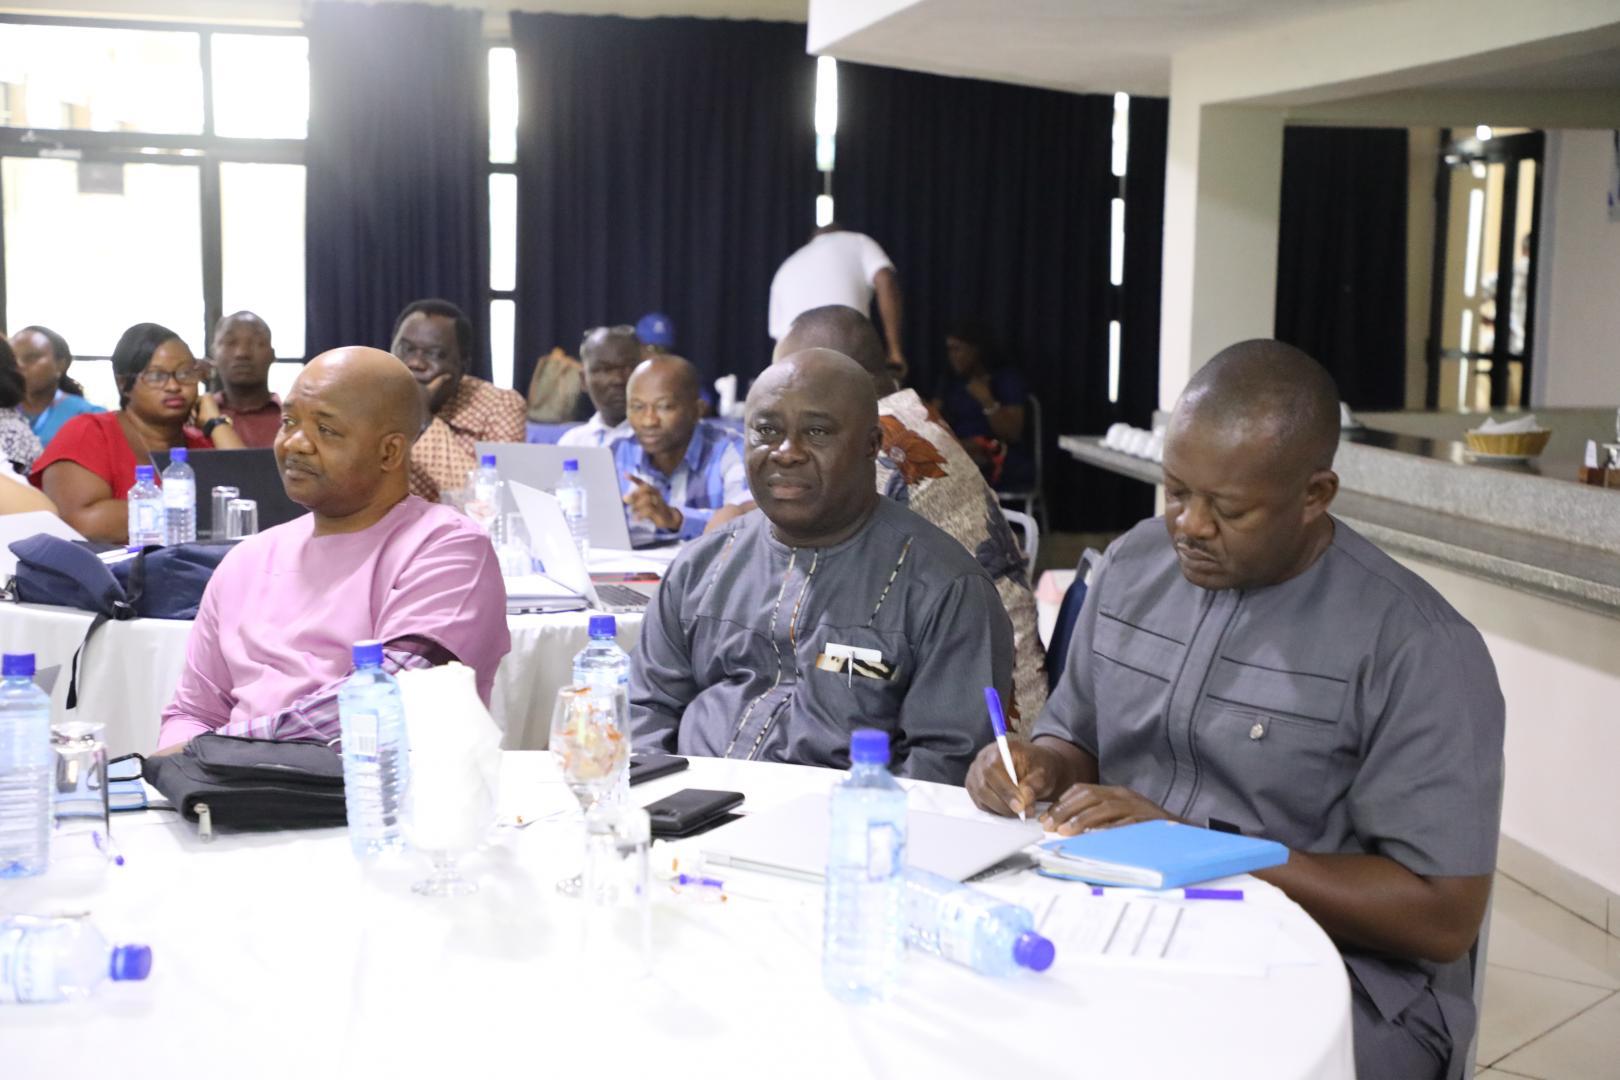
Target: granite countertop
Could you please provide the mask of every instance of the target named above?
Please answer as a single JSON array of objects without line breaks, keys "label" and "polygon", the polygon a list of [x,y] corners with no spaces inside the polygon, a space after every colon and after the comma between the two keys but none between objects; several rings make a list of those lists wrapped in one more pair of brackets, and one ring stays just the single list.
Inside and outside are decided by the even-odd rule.
[{"label": "granite countertop", "polygon": [[[1620,617],[1620,492],[1459,463],[1442,447],[1417,445],[1442,441],[1409,435],[1390,440],[1373,431],[1347,438],[1336,462],[1342,485],[1333,512],[1392,554],[1409,556],[1609,616]],[[1102,447],[1100,437],[1062,436],[1059,445],[1078,460],[1154,485],[1162,481],[1158,464]]]}]

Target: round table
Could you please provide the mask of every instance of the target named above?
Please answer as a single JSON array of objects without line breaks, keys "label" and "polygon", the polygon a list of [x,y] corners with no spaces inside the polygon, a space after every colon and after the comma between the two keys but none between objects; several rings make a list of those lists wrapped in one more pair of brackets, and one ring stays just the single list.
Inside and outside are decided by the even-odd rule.
[{"label": "round table", "polygon": [[[81,657],[78,718],[103,723],[110,756],[154,749],[162,710],[169,704],[182,670],[191,621],[140,619],[103,625]],[[513,645],[496,673],[490,711],[504,732],[503,744],[506,749],[538,749],[546,747],[551,713],[557,689],[571,681],[572,659],[588,643],[588,612],[529,614],[507,616]],[[34,652],[39,671],[57,668],[51,694],[56,719],[64,716],[72,660],[94,616],[68,607],[0,603],[0,652]],[[633,651],[640,634],[641,613],[616,614],[619,645]]]},{"label": "round table", "polygon": [[[93,1053],[128,1078],[217,1073],[243,1077],[561,1075],[716,1077],[1040,1077],[1353,1078],[1347,976],[1332,943],[1298,907],[1259,881],[1246,881],[1247,905],[1270,905],[1311,961],[1252,977],[1093,966],[1059,957],[1049,972],[997,980],[919,953],[907,957],[900,993],[888,1004],[862,1008],[838,1003],[819,980],[820,886],[740,871],[726,872],[729,901],[704,903],[655,891],[652,975],[604,985],[580,955],[580,902],[559,897],[552,884],[577,866],[581,840],[577,823],[554,813],[571,803],[550,753],[506,753],[502,764],[501,813],[541,818],[528,828],[495,827],[485,848],[464,864],[481,891],[457,900],[429,900],[410,895],[407,876],[359,866],[340,831],[220,835],[207,844],[173,814],[151,810],[114,821],[126,859],[89,896],[53,897],[48,880],[0,883],[0,906],[21,911],[87,910],[111,940],[150,943],[155,963],[148,983],[106,985],[89,1001],[0,1011],[7,1076],[53,1076],[73,1054]],[[807,767],[696,759],[690,770],[633,789],[640,804],[688,786],[738,790],[754,812],[829,786],[839,774]],[[908,782],[914,808],[976,816],[961,788]],[[1030,877],[1030,888],[1074,888]]]}]

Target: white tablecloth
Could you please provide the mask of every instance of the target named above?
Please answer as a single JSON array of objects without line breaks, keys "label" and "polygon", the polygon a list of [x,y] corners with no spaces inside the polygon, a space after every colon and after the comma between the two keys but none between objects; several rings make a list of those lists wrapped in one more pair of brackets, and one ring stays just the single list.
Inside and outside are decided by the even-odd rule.
[{"label": "white tablecloth", "polygon": [[[1353,1076],[1347,975],[1331,943],[1299,908],[1259,881],[1246,881],[1247,905],[1269,904],[1315,963],[1274,968],[1263,978],[1066,964],[1062,947],[1045,974],[994,980],[924,955],[908,956],[901,993],[888,1005],[860,1008],[836,1003],[819,983],[819,886],[731,871],[726,903],[696,903],[661,892],[654,914],[653,975],[629,984],[594,985],[579,951],[580,902],[559,898],[552,884],[578,864],[578,824],[544,820],[525,829],[496,828],[489,845],[465,865],[482,885],[475,896],[450,901],[415,898],[406,888],[419,866],[361,872],[341,831],[221,836],[208,845],[174,815],[150,810],[113,824],[127,860],[90,896],[56,897],[45,881],[0,883],[0,909],[87,910],[110,939],[151,944],[155,963],[148,983],[110,985],[89,1000],[61,1006],[0,1006],[0,1055],[6,1077],[53,1077],[88,1053],[122,1077],[503,1077],[566,1076],[887,1078],[1092,1077],[1304,1078],[1346,1080]],[[640,803],[689,786],[743,791],[753,811],[829,785],[837,774],[812,768],[701,759],[690,770],[634,789]],[[550,754],[506,754],[502,806],[532,813],[569,803]],[[975,815],[961,788],[911,783],[914,808]],[[1036,887],[1072,888],[1032,877]]]},{"label": "white tablecloth", "polygon": [[[169,703],[183,667],[186,640],[192,624],[187,621],[145,619],[108,623],[98,630],[81,660],[78,717],[104,724],[110,755],[149,751],[155,746],[162,709]],[[504,746],[509,749],[545,748],[556,690],[570,681],[572,659],[588,642],[588,612],[562,614],[509,616],[512,648],[497,672],[491,703],[492,713],[505,732]],[[61,667],[51,694],[57,720],[63,718],[71,661],[93,618],[89,613],[61,608],[0,602],[0,652],[35,652],[37,668]],[[619,645],[633,651],[640,634],[641,614],[617,614]]]}]

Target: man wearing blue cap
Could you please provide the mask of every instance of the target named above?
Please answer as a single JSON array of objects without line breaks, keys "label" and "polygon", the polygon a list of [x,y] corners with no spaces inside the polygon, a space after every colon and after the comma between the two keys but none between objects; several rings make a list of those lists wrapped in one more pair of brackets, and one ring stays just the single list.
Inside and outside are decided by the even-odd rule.
[{"label": "man wearing blue cap", "polygon": [[643,344],[644,352],[649,355],[670,353],[675,347],[675,337],[673,323],[666,314],[654,312],[643,316],[636,324],[636,335]]}]

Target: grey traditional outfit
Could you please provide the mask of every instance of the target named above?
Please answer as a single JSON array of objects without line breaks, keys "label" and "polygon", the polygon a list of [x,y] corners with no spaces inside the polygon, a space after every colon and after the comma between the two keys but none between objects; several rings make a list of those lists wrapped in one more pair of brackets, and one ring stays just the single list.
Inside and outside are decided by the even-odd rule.
[{"label": "grey traditional outfit", "polygon": [[[1423,876],[1489,875],[1496,861],[1505,708],[1491,660],[1479,633],[1423,581],[1336,519],[1333,542],[1311,568],[1282,584],[1253,590],[1205,590],[1185,581],[1162,519],[1143,522],[1113,544],[1095,575],[1074,633],[1064,674],[1034,730],[1066,739],[1097,756],[1102,784],[1127,786],[1178,817],[1271,838],[1301,852],[1380,854]],[[1340,948],[1353,979],[1357,1068],[1363,1078],[1438,1076],[1456,1047],[1466,1047],[1475,1027],[1468,957],[1445,966]]]},{"label": "grey traditional outfit", "polygon": [[880,499],[867,525],[842,544],[825,548],[792,548],[776,539],[763,513],[751,513],[696,541],[676,559],[646,614],[630,680],[634,749],[848,768],[849,732],[858,725],[889,730],[897,774],[960,785],[976,752],[992,735],[983,706],[983,687],[994,685],[1004,697],[1011,691],[1012,639],[1010,624],[991,579],[957,541],[891,500]]}]

